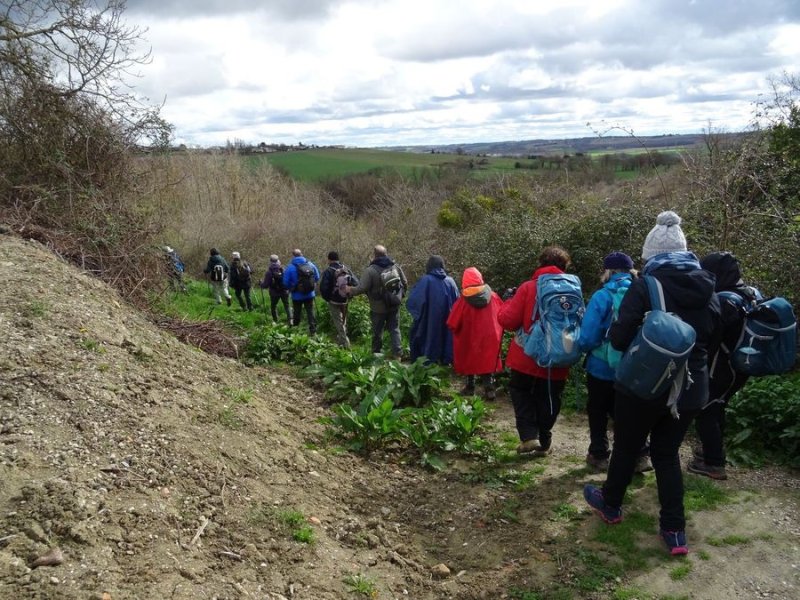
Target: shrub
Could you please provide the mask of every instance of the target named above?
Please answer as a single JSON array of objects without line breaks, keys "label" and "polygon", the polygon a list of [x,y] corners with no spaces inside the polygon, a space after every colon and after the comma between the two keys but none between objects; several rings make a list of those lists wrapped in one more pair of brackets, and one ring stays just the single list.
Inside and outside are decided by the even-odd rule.
[{"label": "shrub", "polygon": [[800,370],[788,376],[775,376],[751,379],[745,387],[730,400],[727,413],[726,443],[732,458],[748,464],[758,464],[767,458],[787,463],[795,467],[800,467]]}]

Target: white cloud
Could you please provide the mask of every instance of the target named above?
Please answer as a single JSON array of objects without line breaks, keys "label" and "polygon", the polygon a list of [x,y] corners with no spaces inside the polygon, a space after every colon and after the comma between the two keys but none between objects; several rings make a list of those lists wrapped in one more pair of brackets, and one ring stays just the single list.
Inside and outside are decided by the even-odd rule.
[{"label": "white cloud", "polygon": [[711,120],[732,131],[746,127],[752,115],[752,102],[769,88],[768,78],[800,65],[800,3],[783,0],[762,0],[756,10],[746,0],[731,0],[723,5],[706,1],[676,3],[668,0],[571,0],[559,2],[532,0],[463,0],[459,3],[431,0],[197,0],[128,0],[130,22],[147,27],[154,60],[137,83],[141,92],[155,101],[165,98],[164,116],[175,124],[178,138],[188,143],[217,144],[234,137],[252,141],[294,141],[378,145],[592,135],[584,124],[615,120],[641,134],[701,131]]}]

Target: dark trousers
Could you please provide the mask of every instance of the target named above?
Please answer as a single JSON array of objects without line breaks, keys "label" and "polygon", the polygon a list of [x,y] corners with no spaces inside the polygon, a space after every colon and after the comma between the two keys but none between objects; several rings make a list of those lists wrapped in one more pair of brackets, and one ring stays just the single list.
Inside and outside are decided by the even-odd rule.
[{"label": "dark trousers", "polygon": [[271,316],[274,322],[278,322],[277,306],[279,302],[282,302],[287,318],[288,323],[292,325],[292,311],[289,304],[288,295],[270,295]]},{"label": "dark trousers", "polygon": [[695,425],[697,434],[702,444],[703,452],[703,462],[712,466],[724,467],[726,463],[726,457],[724,449],[725,404],[721,402],[713,402],[705,407],[697,416]]},{"label": "dark trousers", "polygon": [[237,299],[242,309],[252,310],[251,291],[251,287],[248,286],[243,288],[235,287],[234,290]]},{"label": "dark trousers", "polygon": [[674,419],[664,401],[644,401],[617,390],[614,414],[614,444],[603,492],[605,502],[612,507],[620,507],[626,490],[632,479],[635,465],[649,434],[650,438],[650,457],[656,475],[660,512],[660,529],[672,531],[685,529],[684,494],[682,475],[678,451],[687,430],[697,411],[680,411],[680,419]]},{"label": "dark trousers", "polygon": [[378,353],[382,352],[382,342],[384,329],[388,331],[390,336],[391,352],[394,356],[399,358],[402,352],[401,343],[401,338],[398,315],[398,310],[394,310],[386,313],[371,312],[372,338],[372,353]]},{"label": "dark trousers", "polygon": [[528,375],[512,369],[509,384],[509,393],[514,409],[517,429],[521,441],[533,440],[538,438],[542,447],[549,448],[552,438],[552,429],[560,412],[561,404],[561,395],[565,385],[565,381],[555,381]]},{"label": "dark trousers", "polygon": [[309,334],[314,335],[316,331],[315,303],[313,298],[306,300],[292,300],[293,310],[293,326],[299,326],[302,321],[302,312],[305,310],[309,324]]},{"label": "dark trousers", "polygon": [[716,398],[722,397],[722,401],[717,401],[708,405],[697,415],[695,425],[697,435],[702,445],[703,451],[703,460],[707,465],[722,467],[726,466],[726,455],[724,449],[725,411],[728,400],[747,383],[748,377],[737,373],[735,378],[723,395],[717,392],[714,379],[710,381],[709,398]]},{"label": "dark trousers", "polygon": [[586,409],[588,417],[590,436],[590,442],[588,454],[599,459],[608,458],[610,454],[607,430],[609,419],[614,419],[614,410],[615,396],[614,381],[599,379],[587,373],[586,379],[588,396]]}]

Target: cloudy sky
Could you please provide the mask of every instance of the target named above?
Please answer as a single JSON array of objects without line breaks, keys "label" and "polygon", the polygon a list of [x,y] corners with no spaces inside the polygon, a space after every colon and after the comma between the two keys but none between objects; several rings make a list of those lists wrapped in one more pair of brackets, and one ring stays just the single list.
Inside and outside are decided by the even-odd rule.
[{"label": "cloudy sky", "polygon": [[135,85],[154,102],[164,102],[163,115],[176,126],[176,141],[194,145],[216,145],[232,140],[359,146],[408,145],[590,136],[615,126],[641,135],[700,132],[708,128],[734,132],[748,127],[758,95],[770,93],[769,78],[797,72],[800,61],[800,2],[793,0],[127,0],[126,21],[144,27],[153,58]]}]

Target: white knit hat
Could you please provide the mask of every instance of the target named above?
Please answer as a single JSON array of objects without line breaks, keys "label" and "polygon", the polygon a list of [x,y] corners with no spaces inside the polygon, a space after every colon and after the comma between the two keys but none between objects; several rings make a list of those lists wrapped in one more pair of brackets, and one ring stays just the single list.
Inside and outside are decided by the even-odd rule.
[{"label": "white knit hat", "polygon": [[234,251],[233,253],[232,251],[232,258],[235,259],[240,259],[241,257],[239,252]]},{"label": "white knit hat", "polygon": [[674,211],[664,211],[657,216],[656,225],[648,234],[645,240],[642,251],[642,258],[647,260],[658,254],[671,252],[686,251],[687,247],[686,239],[680,225],[681,219]]}]

